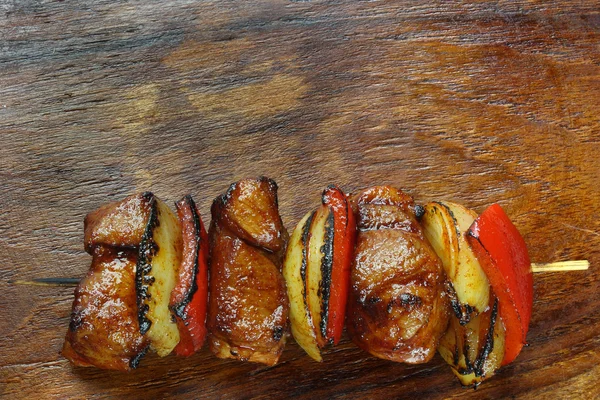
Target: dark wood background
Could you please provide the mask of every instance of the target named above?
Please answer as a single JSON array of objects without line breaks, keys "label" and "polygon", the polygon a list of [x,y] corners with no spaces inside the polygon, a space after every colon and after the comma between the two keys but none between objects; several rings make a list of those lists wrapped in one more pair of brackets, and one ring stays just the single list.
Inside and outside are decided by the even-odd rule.
[{"label": "dark wood background", "polygon": [[[252,2],[178,1],[0,1],[0,395],[5,398],[90,397],[346,398],[599,398],[600,394],[600,222],[600,4],[593,1],[569,2],[505,1],[441,4],[429,1],[258,1]],[[278,181],[281,214],[288,230],[319,201],[320,190],[334,182],[349,191],[377,184],[391,184],[408,190],[417,200],[452,199],[480,211],[494,201],[502,204],[523,234],[534,262],[589,259],[592,267],[586,272],[536,274],[534,312],[528,339],[530,344],[515,361],[475,391],[462,388],[439,356],[427,365],[411,366],[377,360],[358,350],[346,337],[340,347],[326,352],[324,363],[315,363],[291,339],[277,367],[218,360],[206,350],[189,359],[146,357],[139,369],[129,374],[74,368],[58,355],[68,324],[73,288],[17,286],[11,280],[62,276],[82,278],[91,261],[83,250],[83,217],[100,205],[146,189],[171,202],[192,192],[208,223],[210,202],[234,180],[264,174]]]}]

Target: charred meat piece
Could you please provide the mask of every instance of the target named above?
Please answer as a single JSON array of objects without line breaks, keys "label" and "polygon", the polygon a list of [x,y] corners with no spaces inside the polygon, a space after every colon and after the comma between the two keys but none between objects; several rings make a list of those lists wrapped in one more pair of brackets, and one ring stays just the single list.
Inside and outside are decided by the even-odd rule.
[{"label": "charred meat piece", "polygon": [[450,310],[448,298],[444,290],[444,274],[440,260],[424,237],[422,230],[415,217],[415,208],[412,198],[397,189],[383,186],[366,189],[352,198],[352,205],[356,216],[358,232],[354,259],[351,272],[351,287],[348,301],[347,328],[351,338],[361,348],[378,357],[400,362],[421,363],[429,361],[433,356],[440,339],[447,327]]},{"label": "charred meat piece", "polygon": [[289,308],[285,284],[281,271],[282,261],[288,236],[278,212],[277,187],[274,181],[264,177],[257,179],[246,179],[231,185],[227,192],[214,201],[211,209],[212,219],[209,231],[210,253],[210,284],[209,307],[207,320],[210,348],[219,357],[253,361],[273,365],[277,362],[285,344]]}]

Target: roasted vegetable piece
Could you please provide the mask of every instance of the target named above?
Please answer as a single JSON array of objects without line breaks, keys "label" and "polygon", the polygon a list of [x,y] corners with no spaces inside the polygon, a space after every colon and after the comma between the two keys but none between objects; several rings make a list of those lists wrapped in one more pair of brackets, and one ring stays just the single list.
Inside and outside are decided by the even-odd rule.
[{"label": "roasted vegetable piece", "polygon": [[341,189],[330,185],[323,193],[323,203],[329,208],[333,218],[333,251],[328,313],[326,339],[329,341],[333,340],[333,344],[338,344],[342,334],[345,321],[345,314],[350,282],[350,269],[354,248],[356,232],[355,218],[347,198]]},{"label": "roasted vegetable piece", "polygon": [[204,342],[206,334],[206,315],[208,295],[208,268],[207,264],[208,254],[208,236],[203,224],[200,214],[191,196],[187,195],[176,204],[177,214],[181,225],[183,242],[183,255],[177,283],[171,293],[170,308],[175,315],[180,335],[180,341],[174,350],[177,355],[188,356],[200,350]]},{"label": "roasted vegetable piece", "polygon": [[421,363],[429,361],[435,353],[439,340],[446,330],[450,311],[449,301],[444,288],[445,279],[441,262],[425,238],[415,216],[415,208],[412,198],[395,188],[383,186],[363,190],[351,199],[357,222],[357,239],[351,274],[351,283],[346,320],[349,335],[358,346],[378,357],[395,361],[411,363]]},{"label": "roasted vegetable piece", "polygon": [[455,313],[461,322],[465,323],[469,321],[471,314],[481,312],[489,308],[489,282],[466,238],[465,233],[478,215],[474,212],[456,203],[448,202],[432,202],[424,205],[424,213],[421,220],[425,236],[442,262],[446,276],[456,294],[452,307]]},{"label": "roasted vegetable piece", "polygon": [[355,228],[354,217],[345,194],[338,187],[330,186],[324,190],[322,197],[322,205],[314,211],[307,214],[296,227],[288,244],[283,270],[286,281],[290,303],[290,317],[292,333],[299,344],[314,360],[321,361],[320,348],[330,343],[337,344],[343,331],[345,312],[349,283],[350,265],[354,244]]},{"label": "roasted vegetable piece", "polygon": [[312,358],[318,361],[322,361],[322,359],[316,337],[317,333],[309,311],[307,301],[306,278],[306,266],[308,258],[307,246],[314,213],[315,212],[311,211],[303,217],[292,234],[289,240],[283,267],[283,273],[286,283],[290,307],[290,315],[291,331],[296,341],[307,353]]},{"label": "roasted vegetable piece", "polygon": [[477,216],[475,212],[455,203],[449,202],[433,202],[425,205],[421,220],[425,235],[442,261],[447,278],[448,291],[454,313],[446,333],[440,342],[438,350],[463,385],[470,386],[475,385],[492,376],[500,366],[504,353],[504,340],[505,334],[502,322],[497,315],[497,300],[491,291],[488,280],[466,238],[466,233]]},{"label": "roasted vegetable piece", "polygon": [[505,351],[502,366],[510,363],[517,357],[525,343],[532,311],[533,297],[533,280],[530,262],[525,242],[520,234],[503,210],[498,204],[494,204],[489,207],[477,218],[469,229],[467,237],[476,254],[478,259],[490,282],[492,289],[499,301],[498,311],[506,330]]},{"label": "roasted vegetable piece", "polygon": [[140,333],[136,311],[135,270],[137,255],[134,250],[120,250],[105,246],[93,247],[93,260],[89,271],[79,284],[75,292],[71,320],[61,354],[77,366],[94,366],[105,369],[128,370],[135,368],[149,346],[149,339]]},{"label": "roasted vegetable piece", "polygon": [[500,368],[504,353],[505,330],[501,320],[498,316],[497,309],[497,301],[496,297],[491,297],[492,304],[486,311],[473,315],[467,323],[461,324],[458,318],[452,316],[448,330],[440,341],[438,350],[443,359],[451,366],[454,373],[462,384],[466,386],[477,386],[484,380],[489,378]]},{"label": "roasted vegetable piece", "polygon": [[168,206],[157,197],[151,196],[151,212],[144,235],[140,243],[136,271],[136,287],[138,298],[138,316],[141,333],[147,335],[151,342],[151,347],[162,357],[167,355],[173,350],[180,340],[179,331],[169,308],[170,297],[177,280],[179,267],[182,255],[182,235],[178,219]]},{"label": "roasted vegetable piece", "polygon": [[214,201],[211,209],[212,219],[209,231],[210,259],[209,306],[207,320],[210,349],[219,357],[253,361],[273,365],[278,361],[286,340],[289,308],[285,285],[281,271],[281,265],[288,235],[283,226],[277,208],[277,187],[274,181],[267,178],[243,180],[230,186],[227,192]]}]

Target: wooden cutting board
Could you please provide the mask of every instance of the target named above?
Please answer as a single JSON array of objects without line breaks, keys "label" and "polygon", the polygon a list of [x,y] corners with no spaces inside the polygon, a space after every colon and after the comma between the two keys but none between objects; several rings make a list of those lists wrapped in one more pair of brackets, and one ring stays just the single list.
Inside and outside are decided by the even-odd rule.
[{"label": "wooden cutting board", "polygon": [[[286,1],[226,2],[202,1],[89,1],[61,2],[4,1],[0,3],[0,393],[3,398],[317,398],[598,398],[600,394],[600,189],[600,5],[595,1],[545,3],[519,1],[448,4],[413,1],[336,2]],[[281,215],[290,232],[302,215],[318,203],[321,189],[333,182],[350,191],[376,184],[393,184],[410,192],[419,202],[448,198],[480,211],[495,201],[503,206],[523,234],[534,262],[589,259],[589,271],[536,274],[533,317],[526,347],[517,360],[475,390],[462,388],[439,356],[426,365],[412,366],[378,360],[357,349],[345,336],[340,347],[326,351],[324,363],[315,363],[291,340],[276,367],[215,359],[207,349],[189,359],[146,357],[139,369],[129,374],[74,368],[58,355],[68,324],[74,288],[17,285],[12,281],[44,277],[83,277],[92,259],[83,252],[83,217],[100,205],[146,189],[171,202],[192,193],[208,223],[211,200],[239,178],[264,174],[278,181]]]}]

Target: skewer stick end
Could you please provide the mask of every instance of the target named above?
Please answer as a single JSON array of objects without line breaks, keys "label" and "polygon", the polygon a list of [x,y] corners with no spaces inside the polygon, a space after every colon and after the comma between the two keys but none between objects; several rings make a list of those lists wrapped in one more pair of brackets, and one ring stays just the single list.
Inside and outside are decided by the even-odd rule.
[{"label": "skewer stick end", "polygon": [[533,273],[548,272],[555,272],[578,271],[585,270],[589,269],[589,260],[571,260],[569,261],[565,261],[550,263],[532,263],[531,265]]},{"label": "skewer stick end", "polygon": [[43,286],[59,286],[68,287],[75,286],[79,283],[80,279],[75,278],[56,277],[58,278],[36,278],[29,280],[14,279],[8,280],[8,284],[15,285]]}]

